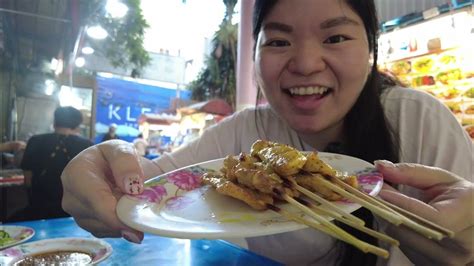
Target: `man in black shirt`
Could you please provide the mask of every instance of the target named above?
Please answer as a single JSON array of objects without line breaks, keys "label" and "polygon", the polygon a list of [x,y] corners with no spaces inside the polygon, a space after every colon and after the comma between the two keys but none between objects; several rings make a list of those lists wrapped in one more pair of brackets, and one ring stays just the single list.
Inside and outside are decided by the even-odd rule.
[{"label": "man in black shirt", "polygon": [[62,210],[61,202],[63,191],[60,177],[63,170],[70,160],[83,150],[92,145],[91,141],[79,136],[78,131],[79,126],[82,122],[82,115],[80,111],[72,107],[58,107],[54,113],[54,133],[36,135],[30,138],[27,144],[21,165],[21,167],[24,171],[26,185],[31,187],[30,204],[26,219],[36,219],[64,217],[69,215]]}]

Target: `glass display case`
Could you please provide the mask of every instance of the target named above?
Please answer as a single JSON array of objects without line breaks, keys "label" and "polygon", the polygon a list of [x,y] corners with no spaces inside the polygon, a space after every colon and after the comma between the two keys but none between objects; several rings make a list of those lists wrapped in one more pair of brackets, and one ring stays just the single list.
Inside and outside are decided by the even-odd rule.
[{"label": "glass display case", "polygon": [[394,75],[406,86],[424,91],[431,94],[441,100],[455,115],[458,120],[468,132],[473,140],[474,138],[474,26],[473,5],[458,10],[454,10],[429,18],[425,18],[406,26],[400,27],[394,27],[389,31],[382,33],[379,39],[379,68]]}]

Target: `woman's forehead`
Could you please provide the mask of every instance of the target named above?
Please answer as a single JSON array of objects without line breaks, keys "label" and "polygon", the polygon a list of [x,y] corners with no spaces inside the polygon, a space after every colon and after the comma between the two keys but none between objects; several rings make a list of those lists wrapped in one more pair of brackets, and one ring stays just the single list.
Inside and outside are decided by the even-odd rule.
[{"label": "woman's forehead", "polygon": [[352,21],[357,22],[357,24],[363,25],[362,19],[359,16],[344,0],[279,0],[266,16],[263,20],[264,24],[270,21],[276,21],[288,24],[293,24],[298,22],[302,22],[306,24],[309,22],[319,24],[323,24],[329,20],[333,20],[336,18],[347,18],[347,21]]}]

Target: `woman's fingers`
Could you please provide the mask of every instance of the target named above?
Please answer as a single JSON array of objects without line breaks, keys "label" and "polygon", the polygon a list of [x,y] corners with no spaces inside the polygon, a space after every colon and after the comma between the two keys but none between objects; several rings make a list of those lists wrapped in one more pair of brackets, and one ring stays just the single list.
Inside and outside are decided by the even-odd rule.
[{"label": "woman's fingers", "polygon": [[438,168],[428,167],[416,164],[393,164],[387,161],[376,161],[377,168],[384,176],[386,180],[396,183],[411,186],[420,189],[423,194],[423,199],[425,202],[406,196],[385,186],[379,196],[386,200],[407,210],[448,228],[456,232],[461,231],[473,225],[472,216],[472,202],[474,193],[472,184],[451,173]]},{"label": "woman's fingers", "polygon": [[133,145],[127,142],[119,140],[111,140],[98,145],[99,150],[101,151],[111,170],[115,183],[124,193],[131,194],[139,194],[143,192],[144,173],[140,165],[140,157],[137,153]]},{"label": "woman's fingers", "polygon": [[81,204],[88,206],[93,206],[95,202],[100,202],[103,194],[112,193],[111,187],[105,176],[108,166],[97,147],[98,146],[92,146],[82,152],[77,156],[71,160],[69,164],[64,169],[61,177],[64,190],[63,199],[63,207],[65,211],[74,216],[81,214],[81,210],[74,209],[74,200],[79,200]]},{"label": "woman's fingers", "polygon": [[[399,226],[389,225],[385,232],[400,241],[400,247],[402,250],[410,259],[415,265],[464,265],[472,260],[472,253],[467,251],[466,246],[461,247],[452,240],[448,238],[444,243],[435,241],[428,239],[405,227]],[[426,261],[428,257],[433,261]]]},{"label": "woman's fingers", "polygon": [[450,184],[461,180],[463,179],[449,172],[439,168],[425,166],[417,164],[402,163],[394,164],[385,160],[379,160],[374,162],[377,170],[383,174],[384,178],[390,182],[397,184],[405,184],[420,189],[424,189],[432,187],[434,185]]},{"label": "woman's fingers", "polygon": [[[129,170],[137,172],[141,171],[138,163],[138,159],[132,154],[129,147],[121,143],[115,148],[111,142],[107,144],[94,146],[85,150],[72,160],[63,171],[62,178],[64,191],[62,203],[64,210],[73,216],[78,224],[83,228],[89,231],[96,236],[105,236],[114,237],[121,236],[132,242],[139,243],[143,237],[143,233],[139,232],[128,227],[119,221],[115,211],[118,199],[123,195],[124,186],[123,181],[121,186],[116,186],[117,177],[113,174]],[[123,165],[115,162],[117,158]],[[119,151],[125,151],[124,156]],[[130,167],[124,166],[130,163]]]},{"label": "woman's fingers", "polygon": [[408,211],[414,213],[427,219],[436,222],[441,218],[437,209],[417,199],[409,197],[403,194],[393,190],[383,189],[378,195],[383,199]]},{"label": "woman's fingers", "polygon": [[75,219],[77,224],[82,228],[92,233],[94,236],[102,238],[105,237],[122,237],[131,242],[140,244],[144,237],[144,233],[131,229],[126,229],[119,231],[109,229],[106,224],[101,222],[101,221],[94,218],[83,218],[81,219]]}]

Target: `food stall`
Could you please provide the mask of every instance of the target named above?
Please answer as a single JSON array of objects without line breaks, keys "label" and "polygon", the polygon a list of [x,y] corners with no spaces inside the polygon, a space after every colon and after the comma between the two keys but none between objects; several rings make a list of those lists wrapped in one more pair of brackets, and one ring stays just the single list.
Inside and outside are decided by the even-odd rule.
[{"label": "food stall", "polygon": [[155,158],[164,152],[171,150],[172,138],[178,135],[179,129],[180,117],[176,115],[164,113],[158,114],[145,113],[147,114],[141,114],[138,120],[139,127],[139,131],[143,133],[143,138],[148,141],[147,154],[147,158]]},{"label": "food stall", "polygon": [[227,116],[231,115],[233,113],[233,109],[225,100],[216,98],[206,101],[200,102],[187,106],[178,109],[179,114],[183,117],[184,121],[186,121],[186,116],[195,121],[198,121],[199,127],[202,130],[218,122]]},{"label": "food stall", "polygon": [[383,24],[384,30],[379,39],[379,66],[381,70],[389,72],[398,78],[404,85],[427,92],[439,99],[453,112],[457,119],[469,133],[474,141],[474,54],[473,50],[474,44],[474,15],[472,2],[457,6],[447,5],[434,8],[419,14],[411,14],[408,19],[400,18]]}]

